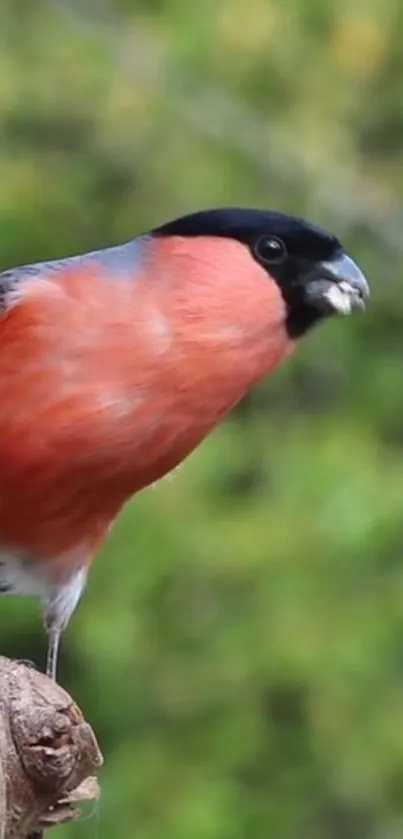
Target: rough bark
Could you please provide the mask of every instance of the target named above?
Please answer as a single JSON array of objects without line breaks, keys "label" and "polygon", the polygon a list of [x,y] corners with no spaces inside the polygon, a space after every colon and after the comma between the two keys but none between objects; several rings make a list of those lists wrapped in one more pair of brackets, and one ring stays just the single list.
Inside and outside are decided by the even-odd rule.
[{"label": "rough bark", "polygon": [[98,784],[94,774],[103,761],[94,733],[69,695],[58,685],[38,671],[23,664],[0,657],[0,799],[0,839],[40,839],[46,829],[77,817],[80,813],[74,806],[75,802],[97,798],[99,794]]}]

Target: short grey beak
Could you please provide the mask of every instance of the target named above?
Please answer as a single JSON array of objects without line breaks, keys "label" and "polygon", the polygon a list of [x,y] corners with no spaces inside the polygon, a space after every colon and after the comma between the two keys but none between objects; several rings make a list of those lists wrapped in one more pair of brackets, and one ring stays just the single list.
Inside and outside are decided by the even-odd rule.
[{"label": "short grey beak", "polygon": [[308,301],[327,312],[345,315],[349,314],[354,310],[364,309],[370,295],[369,285],[363,273],[354,261],[347,254],[343,254],[334,260],[318,263],[306,280],[306,296]]}]

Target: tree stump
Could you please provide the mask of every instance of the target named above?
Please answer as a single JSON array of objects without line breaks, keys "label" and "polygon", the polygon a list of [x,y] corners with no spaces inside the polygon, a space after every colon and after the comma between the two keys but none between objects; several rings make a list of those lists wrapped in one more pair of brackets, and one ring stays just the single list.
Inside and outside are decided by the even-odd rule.
[{"label": "tree stump", "polygon": [[78,817],[79,811],[73,806],[76,802],[99,798],[99,789],[95,774],[103,761],[94,733],[71,697],[59,686],[42,673],[24,664],[0,657],[0,786],[0,839],[42,839],[45,830]]}]

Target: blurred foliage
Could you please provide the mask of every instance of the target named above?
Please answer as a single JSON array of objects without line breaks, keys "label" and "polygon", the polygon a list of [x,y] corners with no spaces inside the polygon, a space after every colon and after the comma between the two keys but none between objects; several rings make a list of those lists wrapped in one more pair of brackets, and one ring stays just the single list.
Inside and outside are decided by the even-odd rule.
[{"label": "blurred foliage", "polygon": [[[399,0],[284,0],[202,0],[2,0],[0,7],[0,267],[92,249],[128,239],[158,222],[203,206],[238,204],[275,207],[306,215],[338,232],[371,277],[375,299],[364,318],[330,323],[307,338],[294,359],[252,395],[179,471],[129,505],[93,570],[86,595],[63,640],[60,676],[95,726],[106,758],[98,816],[54,833],[66,839],[88,836],[150,839],[395,839],[403,835],[403,391],[401,374],[403,346],[403,142],[403,3]],[[45,645],[37,604],[6,597],[0,612],[2,652],[43,662]]]}]

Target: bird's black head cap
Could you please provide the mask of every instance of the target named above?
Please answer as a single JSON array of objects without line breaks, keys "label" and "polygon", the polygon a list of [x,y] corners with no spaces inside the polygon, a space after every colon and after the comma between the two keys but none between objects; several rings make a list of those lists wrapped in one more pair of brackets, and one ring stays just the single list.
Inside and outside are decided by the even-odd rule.
[{"label": "bird's black head cap", "polygon": [[156,228],[151,232],[156,236],[180,236],[184,237],[211,236],[230,238],[238,241],[249,248],[254,259],[262,265],[279,286],[287,307],[287,329],[292,338],[300,337],[314,324],[335,311],[331,306],[323,303],[324,297],[319,301],[319,296],[307,294],[307,282],[311,281],[317,266],[339,264],[344,259],[354,264],[344,253],[343,247],[337,238],[323,229],[300,218],[279,212],[235,207],[199,211],[182,217]]}]

